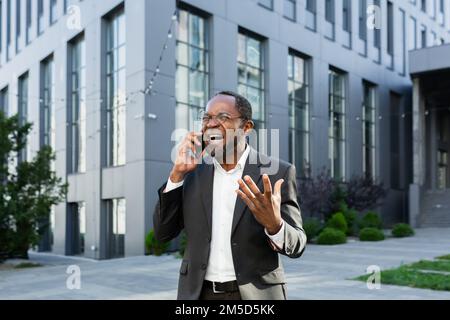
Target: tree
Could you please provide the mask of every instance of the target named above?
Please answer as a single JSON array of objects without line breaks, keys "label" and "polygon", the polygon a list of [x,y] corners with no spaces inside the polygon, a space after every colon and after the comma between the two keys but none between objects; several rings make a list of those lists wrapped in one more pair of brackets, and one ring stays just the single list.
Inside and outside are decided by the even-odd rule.
[{"label": "tree", "polygon": [[28,258],[28,248],[37,245],[41,236],[49,226],[41,222],[48,221],[50,210],[52,206],[64,201],[67,193],[68,185],[52,171],[51,164],[55,160],[55,156],[50,146],[43,146],[32,161],[22,161],[17,164],[17,155],[26,148],[26,140],[32,128],[32,124],[28,123],[21,125],[18,115],[8,118],[0,110],[0,257],[13,258]]}]

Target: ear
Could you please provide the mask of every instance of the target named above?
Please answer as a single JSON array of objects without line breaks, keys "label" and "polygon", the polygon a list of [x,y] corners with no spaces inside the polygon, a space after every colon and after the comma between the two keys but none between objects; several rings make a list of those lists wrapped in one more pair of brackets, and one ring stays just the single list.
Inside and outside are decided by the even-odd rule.
[{"label": "ear", "polygon": [[252,130],[253,130],[254,126],[254,122],[252,120],[248,120],[245,125],[244,127],[244,131],[246,135],[247,134]]}]

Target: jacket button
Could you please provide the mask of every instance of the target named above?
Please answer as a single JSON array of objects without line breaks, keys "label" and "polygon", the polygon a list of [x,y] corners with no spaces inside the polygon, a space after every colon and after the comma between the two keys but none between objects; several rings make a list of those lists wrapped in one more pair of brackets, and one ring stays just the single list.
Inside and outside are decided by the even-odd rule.
[{"label": "jacket button", "polygon": [[235,242],[232,243],[233,246],[237,246],[237,243]]},{"label": "jacket button", "polygon": [[201,267],[204,271],[205,270],[207,266],[206,264],[202,264]]},{"label": "jacket button", "polygon": [[207,238],[208,242],[211,242],[211,237],[209,235]]}]

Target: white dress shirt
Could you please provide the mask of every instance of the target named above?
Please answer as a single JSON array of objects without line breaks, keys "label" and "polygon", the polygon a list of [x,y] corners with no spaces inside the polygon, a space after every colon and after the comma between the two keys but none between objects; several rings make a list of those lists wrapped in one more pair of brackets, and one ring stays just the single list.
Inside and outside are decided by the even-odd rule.
[{"label": "white dress shirt", "polygon": [[[235,168],[229,171],[225,171],[215,158],[213,158],[214,168],[213,196],[212,203],[212,234],[210,246],[210,252],[208,264],[205,277],[205,280],[220,282],[224,282],[236,280],[231,247],[231,234],[232,224],[237,195],[236,190],[239,189],[238,180],[242,178],[243,171],[251,148],[247,146]],[[278,248],[282,248],[284,244],[284,221],[279,232],[274,235],[269,235],[265,229],[266,234]],[[177,183],[173,183],[169,178],[164,193],[169,192],[177,188],[182,186],[184,181]]]}]

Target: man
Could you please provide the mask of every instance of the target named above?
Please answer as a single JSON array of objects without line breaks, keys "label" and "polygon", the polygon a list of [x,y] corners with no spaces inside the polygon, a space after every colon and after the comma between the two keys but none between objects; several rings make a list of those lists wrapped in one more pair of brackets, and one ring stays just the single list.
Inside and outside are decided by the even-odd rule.
[{"label": "man", "polygon": [[[254,127],[251,106],[247,99],[233,92],[224,91],[219,93],[209,101],[202,119],[202,133],[190,132],[180,145],[175,162],[167,183],[159,189],[159,200],[154,211],[154,226],[156,239],[163,242],[173,239],[184,229],[187,237],[187,245],[180,269],[178,299],[232,300],[247,299],[286,299],[285,277],[279,253],[292,258],[300,257],[305,247],[306,239],[297,198],[295,167],[282,161],[268,157],[251,148],[246,142],[246,138]],[[262,173],[267,166],[278,167],[277,173],[269,175]],[[201,135],[206,147],[202,151]],[[276,181],[273,187],[271,181]]]}]

